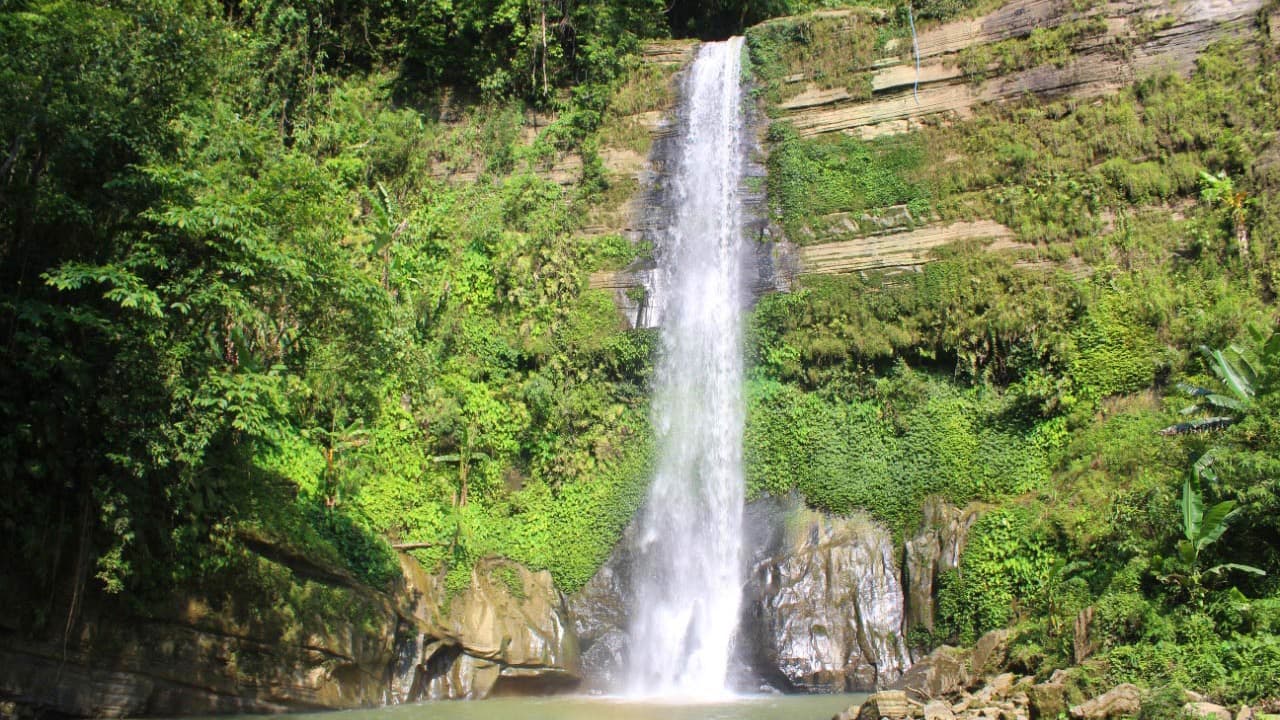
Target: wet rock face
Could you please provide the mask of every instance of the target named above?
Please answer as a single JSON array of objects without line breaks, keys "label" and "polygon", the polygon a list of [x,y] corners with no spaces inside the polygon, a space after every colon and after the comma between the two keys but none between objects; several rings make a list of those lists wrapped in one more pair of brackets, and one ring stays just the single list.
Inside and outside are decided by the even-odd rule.
[{"label": "wet rock face", "polygon": [[[895,683],[911,665],[902,636],[914,623],[932,627],[934,585],[938,574],[957,565],[970,528],[981,512],[976,506],[961,510],[933,498],[926,503],[922,527],[908,543],[903,561],[886,530],[865,517],[831,518],[805,509],[796,498],[767,498],[748,504],[744,516],[748,572],[732,682],[741,691],[795,690],[817,692],[879,689]],[[618,689],[627,651],[631,590],[629,549],[634,544],[629,530],[610,558],[586,586],[567,600],[572,629],[580,640],[583,688],[611,691]]]},{"label": "wet rock face", "polygon": [[616,690],[622,679],[621,674],[628,647],[628,600],[632,595],[629,577],[630,567],[629,546],[630,532],[628,532],[609,560],[581,590],[567,599],[573,629],[577,635],[582,653],[583,681],[586,687],[599,690]]},{"label": "wet rock face", "polygon": [[904,630],[919,627],[932,631],[934,624],[934,598],[936,582],[941,573],[958,567],[961,554],[971,528],[981,514],[979,509],[972,507],[958,509],[937,498],[928,498],[923,507],[923,522],[917,534],[906,542],[904,582],[906,589],[906,598]]},{"label": "wet rock face", "polygon": [[871,690],[896,680],[911,664],[901,635],[903,593],[894,559],[894,547],[888,531],[865,518],[830,518],[807,512],[807,518],[788,534],[779,553],[756,565],[747,596],[757,623],[753,631],[760,664],[775,669],[795,689],[813,692],[829,692]]}]

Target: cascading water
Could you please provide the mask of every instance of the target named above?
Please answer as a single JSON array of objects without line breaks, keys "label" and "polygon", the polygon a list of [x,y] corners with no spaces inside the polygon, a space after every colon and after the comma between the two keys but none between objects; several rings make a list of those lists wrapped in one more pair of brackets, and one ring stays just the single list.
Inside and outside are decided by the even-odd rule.
[{"label": "cascading water", "polygon": [[657,282],[663,345],[656,377],[653,415],[659,450],[657,470],[641,521],[630,646],[629,692],[637,695],[712,696],[725,694],[731,644],[738,620],[741,594],[742,456],[743,419],[741,330],[743,243],[742,181],[746,143],[741,108],[740,70],[742,38],[702,46],[684,82],[683,137],[672,182],[669,224],[659,242]]}]

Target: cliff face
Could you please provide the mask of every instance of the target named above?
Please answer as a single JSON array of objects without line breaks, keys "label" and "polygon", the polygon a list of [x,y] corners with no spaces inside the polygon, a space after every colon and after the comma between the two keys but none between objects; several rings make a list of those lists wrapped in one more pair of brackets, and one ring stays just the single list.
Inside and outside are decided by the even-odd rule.
[{"label": "cliff face", "polygon": [[[803,137],[838,131],[864,138],[909,131],[931,120],[966,119],[977,105],[1021,98],[1028,94],[1049,98],[1066,95],[1083,98],[1112,93],[1145,75],[1159,71],[1190,72],[1199,53],[1212,41],[1247,33],[1264,2],[1260,0],[1185,0],[1173,3],[1140,1],[1089,3],[1088,9],[1078,10],[1081,4],[1058,0],[1017,0],[981,17],[949,23],[921,32],[917,38],[920,66],[917,74],[914,53],[903,42],[892,45],[895,55],[875,60],[871,69],[871,98],[857,98],[845,88],[820,89],[801,67],[788,76],[788,93],[778,105],[778,117],[791,123]],[[1003,67],[996,61],[973,68],[962,67],[962,53],[1074,24],[1079,28],[1067,41],[1067,52],[1030,67]],[[858,22],[850,12],[849,23]]]},{"label": "cliff face", "polygon": [[[1095,98],[1113,94],[1152,74],[1171,72],[1187,75],[1195,66],[1196,58],[1212,43],[1253,33],[1263,0],[1207,0],[1095,2],[1082,3],[1065,0],[1014,0],[983,16],[922,29],[918,36],[919,69],[910,37],[892,39],[869,50],[859,36],[873,36],[887,17],[859,9],[821,11],[808,16],[771,20],[748,33],[804,36],[811,46],[800,52],[782,52],[778,77],[762,95],[768,119],[788,123],[802,139],[841,134],[867,140],[964,122],[982,108],[1028,99]],[[918,215],[902,204],[867,212],[843,212],[807,217],[802,227],[785,237],[775,225],[765,228],[768,276],[761,289],[784,289],[799,275],[906,269],[928,262],[934,249],[957,242],[978,241],[994,252],[1022,251],[1033,247],[1017,241],[1015,230],[989,217],[944,218]],[[598,272],[591,277],[591,286],[610,290],[631,322],[636,322],[647,276],[642,265],[623,270]],[[650,194],[631,205],[632,218],[651,218],[655,205]],[[661,184],[661,154],[651,158],[650,183]],[[849,60],[835,69],[823,65],[823,51]],[[1081,269],[1068,260],[1057,264],[1074,273]],[[641,233],[646,223],[632,221],[631,226]],[[1022,261],[1038,267],[1043,260]]]},{"label": "cliff face", "polygon": [[495,691],[543,694],[575,685],[579,676],[577,640],[564,618],[563,599],[546,572],[534,573],[505,560],[480,561],[466,590],[448,599],[442,578],[427,574],[407,557],[402,559],[404,577],[391,594],[381,593],[339,575],[319,575],[285,559],[259,559],[279,581],[278,596],[249,598],[249,603],[185,596],[166,614],[134,615],[101,605],[87,609],[64,644],[61,637],[43,641],[7,637],[0,649],[0,696],[31,712],[80,717],[171,716],[231,713],[258,713],[362,707],[424,699],[483,698]]}]

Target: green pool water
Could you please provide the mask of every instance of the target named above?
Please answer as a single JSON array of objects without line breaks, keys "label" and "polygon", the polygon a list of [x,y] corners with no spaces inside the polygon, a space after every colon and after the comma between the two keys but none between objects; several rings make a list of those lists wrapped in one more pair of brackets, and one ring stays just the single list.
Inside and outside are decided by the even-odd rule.
[{"label": "green pool water", "polygon": [[288,716],[290,720],[628,720],[827,720],[833,715],[866,699],[862,694],[828,695],[751,696],[712,702],[658,702],[605,697],[563,696],[544,698],[497,698],[481,701],[428,702],[375,709]]}]

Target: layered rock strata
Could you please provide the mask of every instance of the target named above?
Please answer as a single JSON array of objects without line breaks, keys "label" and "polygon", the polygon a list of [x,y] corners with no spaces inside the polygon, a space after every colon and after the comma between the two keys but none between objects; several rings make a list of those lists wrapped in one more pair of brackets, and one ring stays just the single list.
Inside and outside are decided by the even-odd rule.
[{"label": "layered rock strata", "polygon": [[466,590],[448,599],[442,578],[424,573],[409,557],[401,558],[406,577],[393,594],[381,593],[337,573],[318,574],[308,567],[290,567],[287,554],[259,559],[293,585],[291,605],[270,610],[270,601],[258,598],[251,607],[212,598],[183,597],[170,612],[136,616],[103,600],[91,600],[66,638],[26,639],[13,631],[0,635],[0,697],[25,713],[80,717],[166,716],[275,712],[347,708],[431,698],[481,698],[493,692],[544,693],[575,686],[579,678],[577,640],[565,619],[564,597],[551,585],[550,576],[501,560],[480,561]]},{"label": "layered rock strata", "polygon": [[[916,73],[914,53],[905,50],[874,63],[871,100],[858,99],[843,89],[822,90],[800,77],[796,90],[779,104],[780,117],[790,122],[802,136],[839,132],[866,138],[909,131],[931,116],[966,118],[977,105],[1019,98],[1027,95],[1089,97],[1112,93],[1149,73],[1160,71],[1190,72],[1197,55],[1213,41],[1246,33],[1263,4],[1262,0],[1182,0],[1170,3],[1129,0],[1099,3],[1080,12],[1067,0],[1015,0],[982,17],[952,22],[921,32],[917,38],[921,68]],[[1031,32],[1087,19],[1102,23],[1106,31],[1075,40],[1069,60],[1020,70],[979,83],[962,69],[955,56],[967,48],[1031,36]]]}]

